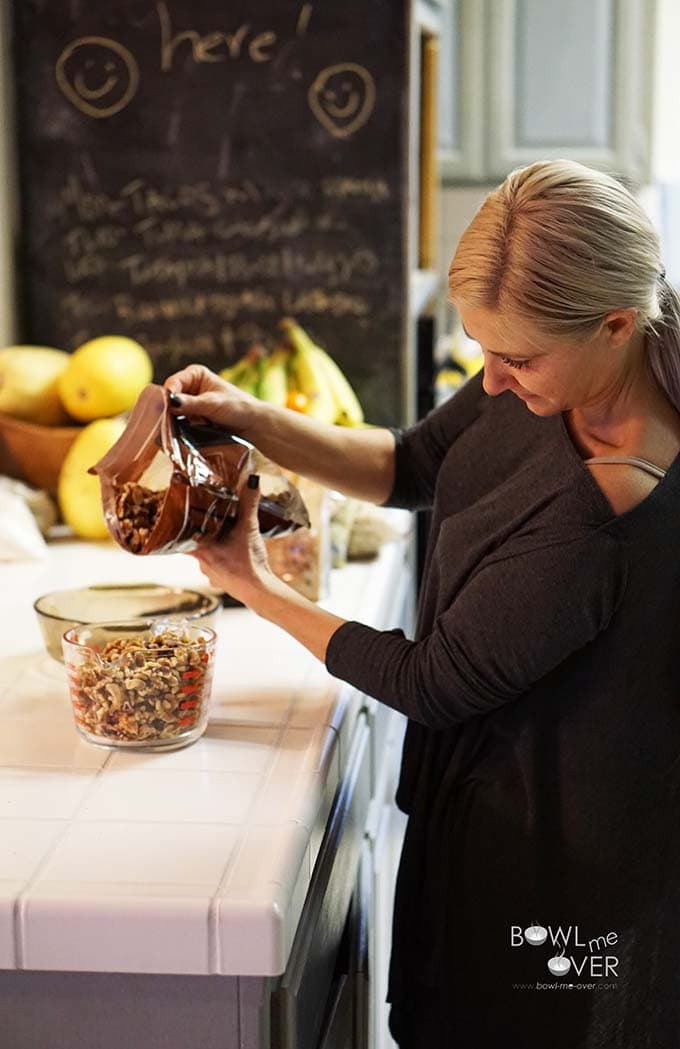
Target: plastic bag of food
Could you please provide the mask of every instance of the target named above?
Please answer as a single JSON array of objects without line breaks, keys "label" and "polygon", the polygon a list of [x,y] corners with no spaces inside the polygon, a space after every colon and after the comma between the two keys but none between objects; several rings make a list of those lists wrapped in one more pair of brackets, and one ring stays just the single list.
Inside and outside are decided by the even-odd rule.
[{"label": "plastic bag of food", "polygon": [[330,499],[328,489],[311,480],[299,478],[297,482],[309,511],[310,525],[284,537],[267,539],[266,544],[269,564],[273,572],[296,591],[312,601],[317,601],[327,597],[329,592],[331,561],[330,528]]},{"label": "plastic bag of food", "polygon": [[200,542],[224,539],[237,519],[240,489],[252,472],[260,475],[259,527],[264,536],[282,535],[310,523],[302,497],[274,463],[262,456],[251,444],[213,424],[197,424],[170,412],[167,390],[156,384],[144,388],[117,443],[89,472],[99,475],[105,521],[113,538],[123,548],[135,554],[191,552]]}]

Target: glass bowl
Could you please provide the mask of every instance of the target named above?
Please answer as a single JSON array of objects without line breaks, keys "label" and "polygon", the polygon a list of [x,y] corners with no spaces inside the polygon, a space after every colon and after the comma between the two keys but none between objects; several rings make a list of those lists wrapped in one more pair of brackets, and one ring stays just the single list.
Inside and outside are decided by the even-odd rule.
[{"label": "glass bowl", "polygon": [[101,746],[148,750],[155,749],[172,750],[188,745],[201,736],[207,723],[215,654],[216,634],[212,629],[187,622],[140,620],[136,621],[73,626],[64,633],[62,644],[74,717],[78,733],[89,742]]},{"label": "glass bowl", "polygon": [[103,622],[161,618],[200,621],[201,625],[212,625],[214,615],[220,605],[220,599],[214,595],[195,590],[149,583],[106,584],[56,591],[42,595],[33,603],[47,651],[56,660],[63,663],[62,636],[69,627],[80,625],[92,625]]}]

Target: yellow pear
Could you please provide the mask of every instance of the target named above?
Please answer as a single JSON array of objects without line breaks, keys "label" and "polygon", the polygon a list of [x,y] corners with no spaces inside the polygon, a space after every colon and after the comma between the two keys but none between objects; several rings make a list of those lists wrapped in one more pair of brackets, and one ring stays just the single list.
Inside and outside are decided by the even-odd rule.
[{"label": "yellow pear", "polygon": [[57,349],[25,345],[19,345],[0,349],[0,411],[26,421],[46,425],[60,425],[68,420],[60,399],[58,388],[59,378],[67,366],[70,358],[66,352]]},{"label": "yellow pear", "polygon": [[65,458],[59,475],[58,488],[58,499],[63,518],[76,534],[85,539],[103,539],[109,536],[102,511],[99,478],[86,472],[116,443],[126,426],[122,418],[108,418],[95,421],[85,426],[74,442]]},{"label": "yellow pear", "polygon": [[64,406],[73,418],[85,422],[112,416],[128,410],[133,406],[142,390],[152,380],[153,368],[151,360],[145,349],[132,339],[122,336],[102,336],[89,341],[78,348],[71,356],[70,360],[59,381],[59,392]]}]

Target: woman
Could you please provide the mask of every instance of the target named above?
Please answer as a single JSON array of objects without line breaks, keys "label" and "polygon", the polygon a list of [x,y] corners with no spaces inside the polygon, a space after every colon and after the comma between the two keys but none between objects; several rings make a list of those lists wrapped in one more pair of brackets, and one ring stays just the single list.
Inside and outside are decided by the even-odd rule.
[{"label": "woman", "polygon": [[270,573],[255,522],[256,491],[245,492],[243,519],[229,542],[196,554],[208,578],[296,637],[336,675],[409,716],[397,801],[409,816],[397,887],[390,986],[391,1030],[402,1049],[522,1049],[549,1045],[573,1049],[636,1049],[676,1045],[680,1021],[676,983],[680,951],[680,856],[677,811],[680,792],[680,561],[680,299],[665,279],[656,234],[634,198],[614,179],[574,163],[555,160],[515,171],[486,200],[461,239],[450,269],[450,293],[467,331],[484,349],[484,372],[447,403],[408,430],[341,430],[256,402],[195,365],[166,381],[184,410],[233,427],[279,463],[342,491],[378,503],[434,510],[415,641],[338,618],[297,596]]}]

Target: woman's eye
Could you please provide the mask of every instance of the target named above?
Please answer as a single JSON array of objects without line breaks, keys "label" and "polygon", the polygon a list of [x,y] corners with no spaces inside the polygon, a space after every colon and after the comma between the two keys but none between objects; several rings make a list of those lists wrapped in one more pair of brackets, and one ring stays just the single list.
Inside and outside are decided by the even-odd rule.
[{"label": "woman's eye", "polygon": [[523,368],[527,366],[528,362],[527,360],[522,360],[510,358],[510,357],[503,356],[499,359],[505,364],[512,368],[519,369]]}]

